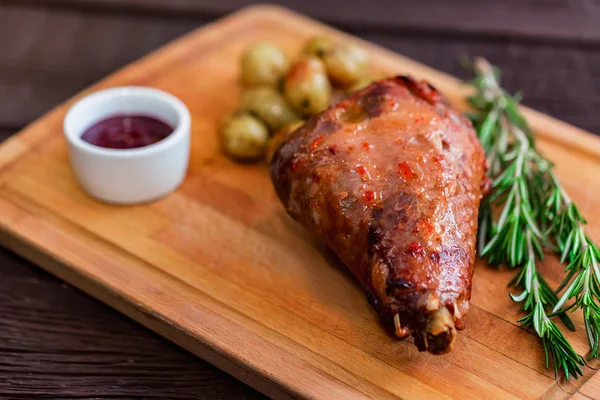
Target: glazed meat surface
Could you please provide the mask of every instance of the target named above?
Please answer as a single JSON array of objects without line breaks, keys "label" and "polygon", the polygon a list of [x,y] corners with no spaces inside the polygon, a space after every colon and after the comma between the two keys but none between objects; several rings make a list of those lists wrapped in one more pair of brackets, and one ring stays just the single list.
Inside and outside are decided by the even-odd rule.
[{"label": "glazed meat surface", "polygon": [[274,156],[271,166],[271,176],[278,195],[290,215],[319,237],[353,273],[365,289],[369,300],[386,326],[400,339],[412,335],[418,348],[438,355],[451,350],[458,329],[462,329],[470,298],[475,252],[478,207],[487,182],[485,175],[485,156],[470,122],[456,110],[429,84],[404,77],[395,77],[375,83],[313,117],[286,139]]}]

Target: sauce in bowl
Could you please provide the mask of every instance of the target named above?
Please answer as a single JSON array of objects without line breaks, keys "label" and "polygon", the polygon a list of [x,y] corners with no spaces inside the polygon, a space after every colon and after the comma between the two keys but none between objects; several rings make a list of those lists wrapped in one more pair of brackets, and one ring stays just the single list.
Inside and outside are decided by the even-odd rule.
[{"label": "sauce in bowl", "polygon": [[105,148],[114,149],[130,149],[148,146],[158,142],[164,139],[171,134],[174,130],[171,126],[164,122],[153,117],[141,115],[116,115],[97,122],[85,131],[81,137],[82,140],[93,145]]}]

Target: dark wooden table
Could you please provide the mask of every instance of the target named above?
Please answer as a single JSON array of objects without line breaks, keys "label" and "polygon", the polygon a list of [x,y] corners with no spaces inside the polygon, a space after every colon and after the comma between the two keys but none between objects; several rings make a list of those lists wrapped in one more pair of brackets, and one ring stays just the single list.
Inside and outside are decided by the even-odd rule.
[{"label": "dark wooden table", "polygon": [[[464,77],[459,61],[461,56],[483,55],[503,69],[505,86],[511,90],[523,90],[526,95],[524,103],[600,135],[600,0],[453,0],[400,1],[286,0],[283,4],[444,71]],[[154,398],[167,399],[216,398],[254,399],[264,397],[242,383],[173,345],[121,315],[6,250],[0,248],[0,398]],[[48,110],[95,81],[180,35],[252,2],[247,0],[0,0],[0,140],[11,135]]]}]

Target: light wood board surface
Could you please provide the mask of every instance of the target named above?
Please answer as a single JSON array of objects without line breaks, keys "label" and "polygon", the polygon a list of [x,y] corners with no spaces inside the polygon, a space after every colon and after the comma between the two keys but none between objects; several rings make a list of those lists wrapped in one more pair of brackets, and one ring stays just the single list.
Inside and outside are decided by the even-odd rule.
[{"label": "light wood board surface", "polygon": [[[279,398],[440,398],[481,399],[597,397],[597,365],[586,366],[584,379],[570,382],[555,381],[553,372],[545,369],[542,349],[536,336],[518,327],[519,306],[508,299],[506,285],[513,272],[492,270],[482,263],[477,264],[467,329],[460,334],[453,353],[439,357],[417,352],[412,343],[395,341],[382,330],[361,289],[342,267],[334,263],[323,247],[285,214],[272,189],[265,165],[236,165],[221,155],[216,134],[217,119],[237,106],[240,91],[238,54],[251,43],[265,38],[281,45],[293,57],[307,37],[319,33],[353,38],[280,8],[264,6],[249,8],[191,34],[120,71],[86,91],[121,85],[148,85],[171,92],[187,104],[192,114],[192,158],[187,179],[177,192],[152,204],[133,207],[107,206],[88,198],[77,185],[69,166],[61,122],[72,100],[54,110],[0,146],[0,242],[18,253],[267,394]],[[589,231],[593,238],[600,238],[600,199],[596,182],[600,172],[600,140],[576,128],[527,109],[532,126],[540,136],[540,146],[557,165],[558,174],[591,223]],[[460,106],[467,89],[454,78],[367,43],[379,70],[427,79]],[[577,332],[566,334],[581,355],[588,351],[580,316],[574,315]],[[560,281],[563,267],[550,257],[542,267],[552,283]]]}]

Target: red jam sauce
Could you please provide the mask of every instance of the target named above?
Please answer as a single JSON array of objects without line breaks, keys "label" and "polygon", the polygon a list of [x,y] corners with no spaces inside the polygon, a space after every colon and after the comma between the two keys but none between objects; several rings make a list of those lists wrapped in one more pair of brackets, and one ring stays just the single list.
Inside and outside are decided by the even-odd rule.
[{"label": "red jam sauce", "polygon": [[144,147],[158,142],[164,139],[172,133],[174,129],[166,123],[153,117],[140,115],[115,115],[100,121],[96,123],[86,130],[81,137],[84,141],[96,146],[113,149],[130,149]]}]

